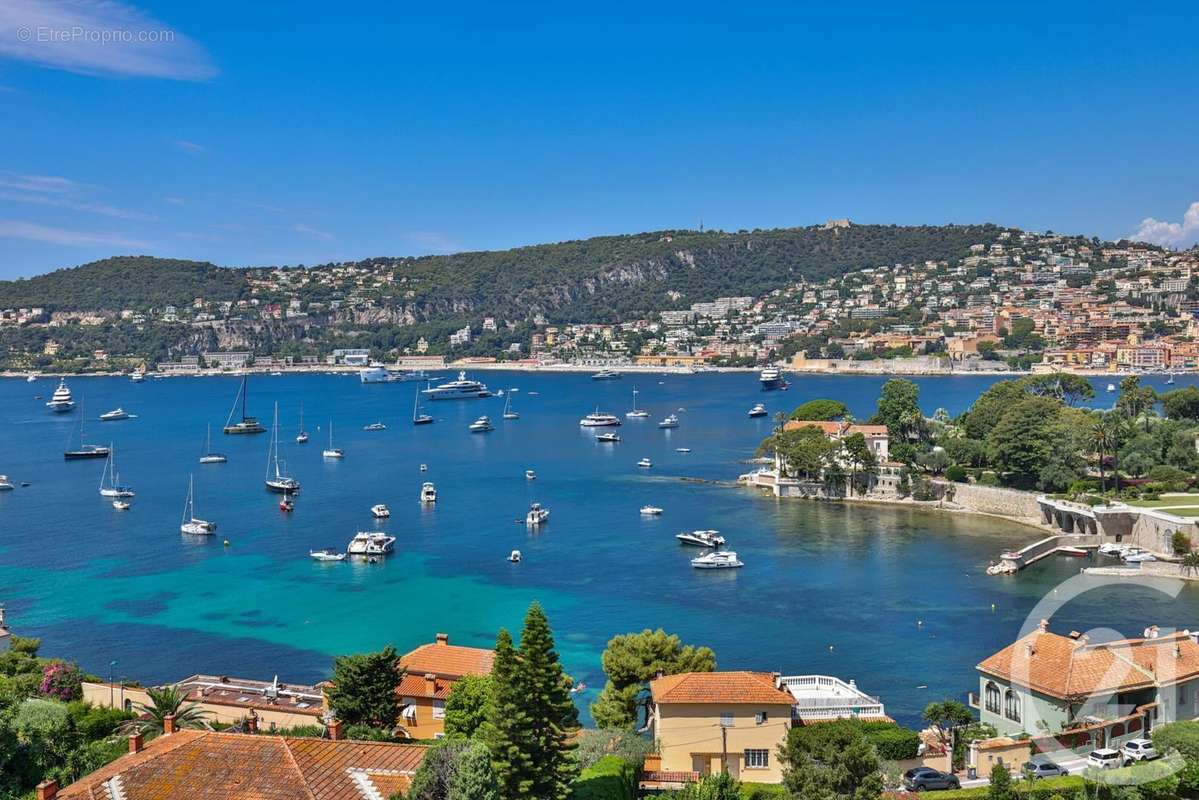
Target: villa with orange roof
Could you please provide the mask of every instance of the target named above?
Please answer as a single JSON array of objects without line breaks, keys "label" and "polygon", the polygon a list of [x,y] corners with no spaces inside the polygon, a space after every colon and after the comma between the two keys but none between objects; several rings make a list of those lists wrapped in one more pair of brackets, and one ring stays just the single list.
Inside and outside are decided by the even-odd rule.
[{"label": "villa with orange roof", "polygon": [[466,676],[485,676],[491,673],[495,655],[493,649],[451,645],[448,634],[438,633],[433,643],[422,645],[402,656],[399,664],[405,671],[397,688],[401,704],[401,729],[411,739],[427,739],[440,738],[444,733],[445,701],[454,683]]},{"label": "villa with orange roof", "polygon": [[1086,635],[1075,632],[1065,636],[1051,632],[1044,620],[1039,627],[978,664],[980,694],[970,697],[983,722],[993,725],[1001,735],[1054,734],[1067,747],[1080,750],[1104,746],[1117,746],[1127,739],[1146,735],[1156,725],[1199,718],[1199,632],[1181,631],[1163,635],[1155,626],[1146,630],[1143,638],[1092,643]]}]

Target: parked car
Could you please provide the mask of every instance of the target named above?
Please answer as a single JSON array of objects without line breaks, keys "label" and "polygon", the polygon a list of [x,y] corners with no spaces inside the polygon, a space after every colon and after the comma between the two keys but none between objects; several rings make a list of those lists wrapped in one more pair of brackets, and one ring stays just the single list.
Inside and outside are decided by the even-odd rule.
[{"label": "parked car", "polygon": [[1153,743],[1149,739],[1141,738],[1126,741],[1120,750],[1127,761],[1132,762],[1157,759],[1158,754],[1154,747]]},{"label": "parked car", "polygon": [[1069,774],[1068,770],[1051,761],[1044,759],[1038,759],[1024,763],[1022,770],[1025,775],[1033,779],[1038,779],[1052,777],[1065,776]]},{"label": "parked car", "polygon": [[957,776],[928,767],[918,767],[907,771],[903,777],[904,788],[910,791],[919,791],[945,789],[960,789],[960,782]]},{"label": "parked car", "polygon": [[1123,754],[1116,750],[1108,748],[1101,748],[1091,752],[1088,756],[1087,761],[1088,766],[1100,769],[1114,769],[1122,767],[1125,761]]}]

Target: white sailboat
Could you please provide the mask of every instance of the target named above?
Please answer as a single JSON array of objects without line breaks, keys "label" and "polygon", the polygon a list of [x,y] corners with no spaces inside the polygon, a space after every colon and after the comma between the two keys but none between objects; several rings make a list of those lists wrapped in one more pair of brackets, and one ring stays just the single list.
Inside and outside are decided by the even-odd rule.
[{"label": "white sailboat", "polygon": [[[431,415],[419,413],[419,400],[422,392],[418,390],[415,395],[414,401],[413,416],[412,420],[414,425],[421,425],[433,423],[434,419]],[[426,382],[426,387],[428,386],[428,382]]]},{"label": "white sailboat", "polygon": [[115,458],[115,446],[110,443],[108,459],[106,459],[100,482],[99,494],[103,497],[112,498],[128,498],[134,496],[134,492],[130,487],[120,484]]},{"label": "white sailboat", "polygon": [[324,450],[322,454],[324,458],[339,459],[344,458],[344,451],[340,448],[333,447],[333,424],[331,419],[329,425],[329,438],[328,447]]},{"label": "white sailboat", "polygon": [[633,408],[624,415],[628,418],[645,418],[649,416],[649,411],[642,409],[638,409],[637,404],[637,396],[639,392],[635,386],[633,389]]},{"label": "white sailboat", "polygon": [[299,419],[299,429],[296,438],[296,444],[306,444],[309,440],[309,434],[305,431],[303,421],[303,403],[300,404]]},{"label": "white sailboat", "polygon": [[210,423],[207,427],[206,442],[204,450],[199,460],[199,464],[227,463],[227,457],[223,454],[217,453],[212,450],[211,443],[211,426]]},{"label": "white sailboat", "polygon": [[502,418],[508,420],[519,419],[519,414],[511,409],[512,389],[506,394],[504,410],[503,409]]},{"label": "white sailboat", "polygon": [[271,434],[271,441],[269,450],[265,482],[267,488],[272,491],[288,493],[298,492],[300,488],[300,482],[287,474],[285,466],[280,460],[278,454],[278,406],[276,402],[274,410],[274,419]]},{"label": "white sailboat", "polygon": [[180,529],[182,533],[194,535],[211,535],[216,529],[216,524],[196,517],[194,513],[194,497],[193,476],[189,476],[189,486],[182,517]]}]

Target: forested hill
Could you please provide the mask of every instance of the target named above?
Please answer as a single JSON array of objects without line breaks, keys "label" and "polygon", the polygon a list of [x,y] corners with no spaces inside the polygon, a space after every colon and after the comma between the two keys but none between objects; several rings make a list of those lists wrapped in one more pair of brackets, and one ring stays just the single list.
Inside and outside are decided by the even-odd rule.
[{"label": "forested hill", "polygon": [[[820,280],[864,267],[963,258],[972,244],[994,243],[1002,229],[994,225],[902,226],[855,225],[845,228],[814,227],[736,232],[668,231],[605,237],[497,251],[470,252],[441,256],[370,259],[357,265],[393,278],[373,298],[381,305],[403,306],[412,321],[426,321],[484,313],[517,320],[540,313],[552,322],[614,321],[729,295],[759,296],[802,278]],[[0,282],[0,308],[43,306],[54,310],[135,309],[188,304],[199,296],[208,301],[235,300],[248,295],[247,277],[266,278],[266,270],[222,268],[206,263],[137,256],[113,258],[24,280]],[[300,293],[321,301],[353,290],[319,278]],[[326,272],[332,265],[310,268]]]}]

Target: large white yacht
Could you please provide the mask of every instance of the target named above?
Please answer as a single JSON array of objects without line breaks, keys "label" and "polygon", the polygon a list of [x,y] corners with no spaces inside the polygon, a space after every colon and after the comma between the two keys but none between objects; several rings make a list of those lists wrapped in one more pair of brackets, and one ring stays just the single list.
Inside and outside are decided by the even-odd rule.
[{"label": "large white yacht", "polygon": [[784,382],[780,371],[777,367],[771,366],[767,366],[760,371],[759,379],[762,389],[767,390],[780,388]]},{"label": "large white yacht", "polygon": [[46,402],[46,407],[51,411],[55,413],[65,413],[71,411],[75,406],[70,389],[63,378],[53,393],[51,399]]},{"label": "large white yacht", "polygon": [[437,493],[434,483],[430,482],[423,482],[420,493],[420,502],[424,504],[433,503],[437,502]]},{"label": "large white yacht", "polygon": [[392,552],[396,538],[381,532],[359,531],[349,543],[347,547],[348,554],[353,555],[373,556],[382,555]]},{"label": "large white yacht", "polygon": [[391,374],[383,365],[372,365],[359,371],[360,382],[364,384],[381,383],[386,383],[391,381]]},{"label": "large white yacht", "polygon": [[483,383],[467,379],[465,371],[460,371],[456,380],[451,381],[421,391],[431,400],[468,399],[488,397],[492,394]]},{"label": "large white yacht", "polygon": [[619,426],[622,424],[619,418],[612,414],[600,412],[597,407],[595,412],[590,413],[580,420],[579,425],[585,427],[600,427]]},{"label": "large white yacht", "polygon": [[662,429],[670,429],[679,427],[680,421],[676,414],[671,414],[658,423],[658,427]]},{"label": "large white yacht", "polygon": [[475,422],[471,423],[468,427],[471,433],[480,433],[493,431],[494,428],[488,416],[484,415],[479,417]]},{"label": "large white yacht", "polygon": [[526,516],[526,524],[530,527],[537,527],[548,522],[550,512],[539,503],[533,502]]},{"label": "large white yacht", "polygon": [[740,568],[744,563],[738,560],[736,552],[720,550],[691,559],[692,567],[699,569],[721,569]]}]

